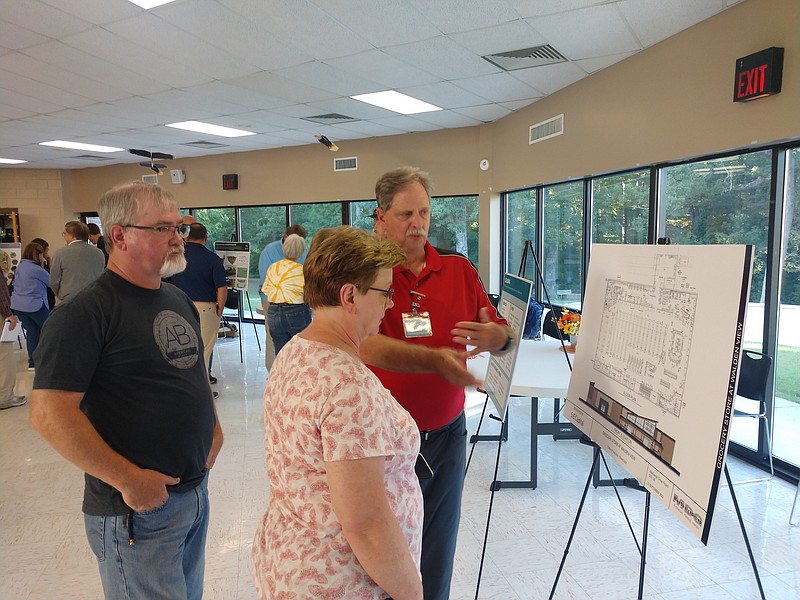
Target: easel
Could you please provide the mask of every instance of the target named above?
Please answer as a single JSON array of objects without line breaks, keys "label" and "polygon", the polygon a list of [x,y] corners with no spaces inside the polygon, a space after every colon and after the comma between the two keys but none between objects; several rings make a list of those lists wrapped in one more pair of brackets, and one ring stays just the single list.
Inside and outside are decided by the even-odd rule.
[{"label": "easel", "polygon": [[248,291],[244,290],[236,290],[238,293],[237,320],[239,327],[239,334],[240,362],[243,363],[243,345],[241,331],[242,333],[243,302],[241,291],[243,291],[247,301],[250,316],[258,346],[259,352],[262,350],[256,324],[254,319],[252,307]]},{"label": "easel", "polygon": [[[600,447],[587,438],[582,438],[581,442],[594,447],[594,457],[572,528],[550,593],[549,600],[553,599],[572,541],[574,537],[590,484],[597,476],[599,469],[598,458],[602,458],[603,464],[609,477],[604,484],[613,486],[617,498],[640,554],[640,561],[638,595],[638,600],[642,600],[643,596],[646,561],[647,540],[649,529],[650,503],[651,493],[633,478],[626,478],[622,480],[614,479],[611,475],[610,470]],[[624,486],[645,492],[645,507],[642,528],[642,542],[640,547],[616,485],[621,480]],[[766,600],[759,573],[733,487],[726,461],[724,468],[724,472],[742,534],[759,591],[762,600]]]},{"label": "easel", "polygon": [[[498,441],[493,478],[490,488],[490,498],[475,595],[475,600],[478,600],[480,585],[485,558],[495,493],[501,486],[498,480],[499,466],[502,444],[508,437],[508,424],[507,420],[508,404],[506,404],[504,414],[497,416],[490,414],[489,418],[499,421],[501,425],[501,435],[480,436],[480,430],[489,400],[489,394],[481,389],[486,396],[476,432],[470,439],[472,446],[465,470],[466,476],[475,448],[475,444],[479,441]],[[518,277],[523,277],[527,262],[527,258],[529,251],[533,258],[537,274],[552,313],[553,308],[531,240],[526,240],[524,245],[523,254],[518,272]],[[559,330],[558,334],[561,344],[563,353],[566,359],[570,372],[572,371],[572,363],[568,354],[563,336]],[[529,482],[502,482],[504,487],[529,487]],[[554,419],[558,419],[560,411],[555,405],[554,410]],[[558,433],[553,433],[554,439],[558,439]],[[532,437],[538,433],[532,429]],[[533,403],[531,410],[535,407],[539,403]],[[532,415],[532,419],[537,418],[536,414]],[[535,440],[531,439],[532,447]],[[532,452],[531,461],[534,457]],[[571,437],[567,435],[563,437]]]}]

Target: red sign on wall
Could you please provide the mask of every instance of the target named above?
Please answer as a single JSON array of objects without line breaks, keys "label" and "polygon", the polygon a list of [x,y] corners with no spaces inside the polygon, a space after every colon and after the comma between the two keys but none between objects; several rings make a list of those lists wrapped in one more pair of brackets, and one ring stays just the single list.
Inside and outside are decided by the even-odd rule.
[{"label": "red sign on wall", "polygon": [[742,58],[737,59],[734,86],[734,102],[744,102],[781,92],[784,47],[772,47]]}]

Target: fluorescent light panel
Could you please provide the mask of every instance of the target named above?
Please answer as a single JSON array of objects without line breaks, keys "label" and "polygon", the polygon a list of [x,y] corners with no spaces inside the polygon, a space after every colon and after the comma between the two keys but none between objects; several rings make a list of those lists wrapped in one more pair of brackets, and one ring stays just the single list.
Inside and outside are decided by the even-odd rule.
[{"label": "fluorescent light panel", "polygon": [[79,150],[99,152],[117,152],[124,151],[124,148],[120,148],[97,145],[59,140],[54,140],[56,141],[42,142],[38,145],[50,146],[54,147]]},{"label": "fluorescent light panel", "polygon": [[0,158],[0,164],[17,164],[26,163],[29,161],[14,159]]},{"label": "fluorescent light panel", "polygon": [[407,115],[443,110],[441,108],[393,90],[386,91],[352,96],[350,98],[402,114]]},{"label": "fluorescent light panel", "polygon": [[210,124],[197,121],[187,121],[168,124],[166,126],[190,131],[230,138],[254,135],[256,134],[253,132]]},{"label": "fluorescent light panel", "polygon": [[144,9],[149,9],[173,2],[174,0],[127,0],[130,2]]}]

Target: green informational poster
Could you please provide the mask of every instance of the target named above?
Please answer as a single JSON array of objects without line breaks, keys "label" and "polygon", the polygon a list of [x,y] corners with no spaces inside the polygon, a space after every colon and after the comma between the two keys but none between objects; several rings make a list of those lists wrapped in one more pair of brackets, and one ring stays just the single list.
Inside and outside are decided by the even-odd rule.
[{"label": "green informational poster", "polygon": [[703,543],[707,543],[719,485],[724,469],[751,276],[752,245],[689,246],[593,245],[589,266],[578,345],[564,414],[679,518]]},{"label": "green informational poster", "polygon": [[215,252],[222,258],[226,273],[230,283],[230,287],[239,290],[246,290],[248,285],[250,258],[250,242],[214,242]]},{"label": "green informational poster", "polygon": [[[514,334],[517,341],[521,339],[527,313],[532,286],[531,281],[506,273],[503,278],[503,285],[498,306],[498,311],[501,316],[506,319]],[[520,344],[516,343],[511,351],[499,356],[491,355],[485,377],[484,388],[491,398],[500,417],[504,419],[510,392],[513,373]]]}]

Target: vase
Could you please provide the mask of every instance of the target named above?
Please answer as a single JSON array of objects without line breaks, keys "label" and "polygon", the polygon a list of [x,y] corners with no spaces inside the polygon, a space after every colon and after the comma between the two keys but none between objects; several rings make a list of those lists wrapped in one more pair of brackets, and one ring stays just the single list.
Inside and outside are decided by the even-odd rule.
[{"label": "vase", "polygon": [[570,344],[570,345],[574,350],[577,346],[578,340],[578,335],[576,334],[570,334],[569,338]]}]

